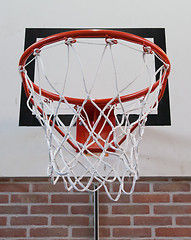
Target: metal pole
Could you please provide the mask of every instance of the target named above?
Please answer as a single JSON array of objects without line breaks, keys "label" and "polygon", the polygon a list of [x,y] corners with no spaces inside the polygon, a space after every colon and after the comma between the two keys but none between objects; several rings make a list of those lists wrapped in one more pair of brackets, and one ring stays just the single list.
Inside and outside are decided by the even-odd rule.
[{"label": "metal pole", "polygon": [[96,190],[97,186],[95,184],[94,189],[97,191],[94,191],[94,240],[99,240],[99,190]]}]

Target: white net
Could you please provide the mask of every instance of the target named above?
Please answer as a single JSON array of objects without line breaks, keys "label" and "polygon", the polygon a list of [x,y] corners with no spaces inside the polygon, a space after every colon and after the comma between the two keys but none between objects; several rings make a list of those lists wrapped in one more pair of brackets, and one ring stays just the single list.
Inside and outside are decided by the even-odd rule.
[{"label": "white net", "polygon": [[[48,173],[52,178],[54,185],[60,179],[62,179],[67,190],[88,191],[94,192],[103,186],[110,199],[117,201],[122,193],[129,194],[133,192],[136,180],[139,178],[138,161],[138,148],[143,135],[144,129],[148,114],[155,110],[157,114],[158,98],[161,88],[168,66],[153,52],[148,48],[143,48],[140,46],[120,40],[112,39],[87,39],[83,40],[69,38],[57,43],[51,44],[40,49],[34,49],[33,58],[20,70],[24,73],[29,94],[27,106],[36,117],[45,131],[45,135],[49,150],[49,160]],[[137,54],[138,60],[134,59],[130,61],[116,57],[115,53],[119,51],[116,46],[123,47],[120,54],[124,53],[127,48],[130,53],[124,55],[128,58]],[[123,95],[132,94],[137,85],[138,87],[137,91],[143,88],[147,89],[141,97],[131,98],[124,100]],[[27,73],[27,69],[32,63],[35,67],[35,79],[31,80]],[[54,54],[58,55],[61,51],[65,58],[63,62],[58,61]],[[132,183],[131,188],[126,187],[125,182],[125,178],[132,178]],[[110,183],[117,183],[118,189],[115,193],[110,188]],[[45,93],[44,89],[54,94],[55,98],[48,97]],[[131,74],[132,70],[131,64],[136,65],[134,76]],[[156,71],[155,66],[156,61],[162,61],[159,67]],[[89,54],[89,58],[83,59],[83,55],[84,51]],[[97,100],[99,97],[106,99],[104,103]],[[72,100],[75,97],[80,99],[79,103]],[[91,77],[87,76],[86,70],[92,73]],[[110,79],[104,86],[103,79]],[[107,96],[107,89],[111,90],[110,95]],[[47,64],[47,59],[52,59],[51,63]],[[125,78],[126,81],[120,82],[120,78]],[[154,89],[153,84],[155,84],[158,79],[158,83]],[[40,87],[37,90],[33,82]],[[54,75],[50,76],[53,68]],[[59,76],[58,69],[62,69]],[[71,84],[72,79],[77,82]],[[97,45],[99,50],[94,51]],[[94,49],[93,54],[90,48]],[[78,45],[83,46],[78,49]],[[128,71],[129,77],[125,71]],[[123,65],[123,69],[119,68]],[[94,187],[95,182],[97,187]]]}]

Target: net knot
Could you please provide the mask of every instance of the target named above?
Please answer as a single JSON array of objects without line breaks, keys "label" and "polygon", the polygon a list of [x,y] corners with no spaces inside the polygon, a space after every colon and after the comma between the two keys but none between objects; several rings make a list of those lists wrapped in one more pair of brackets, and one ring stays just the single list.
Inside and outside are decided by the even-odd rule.
[{"label": "net knot", "polygon": [[21,72],[25,72],[26,70],[24,66],[19,66],[19,70],[20,74]]},{"label": "net knot", "polygon": [[164,65],[167,71],[169,69],[170,65],[168,64],[164,64]]},{"label": "net knot", "polygon": [[153,53],[153,52],[150,46],[145,46],[144,44],[143,49],[144,53],[154,54]]},{"label": "net knot", "polygon": [[113,38],[109,38],[109,37],[105,39],[106,43],[112,45],[117,44],[119,42],[115,39]]},{"label": "net knot", "polygon": [[76,39],[70,38],[65,38],[65,44],[69,46],[70,44],[70,46],[74,43],[76,43]]},{"label": "net knot", "polygon": [[50,104],[52,100],[52,99],[45,98],[44,101],[45,103]]},{"label": "net knot", "polygon": [[35,56],[39,56],[41,51],[42,50],[35,48],[37,49],[34,49],[33,55]]}]

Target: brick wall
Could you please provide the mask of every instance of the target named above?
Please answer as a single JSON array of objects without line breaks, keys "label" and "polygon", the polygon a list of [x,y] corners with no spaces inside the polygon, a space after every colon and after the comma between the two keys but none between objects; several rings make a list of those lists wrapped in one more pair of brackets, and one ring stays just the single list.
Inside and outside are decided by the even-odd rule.
[{"label": "brick wall", "polygon": [[[0,178],[0,239],[6,240],[30,240],[34,239],[41,240],[78,240],[93,240],[93,194],[74,192],[66,192],[61,182],[54,186],[50,184],[48,178]],[[129,239],[162,240],[191,239],[191,191],[190,178],[143,178],[137,182],[134,194],[130,196],[122,196],[118,202],[113,202],[109,200],[104,191],[100,191],[99,197],[100,203],[100,239],[107,240],[131,240]],[[115,193],[116,187],[114,184],[110,186]]]}]

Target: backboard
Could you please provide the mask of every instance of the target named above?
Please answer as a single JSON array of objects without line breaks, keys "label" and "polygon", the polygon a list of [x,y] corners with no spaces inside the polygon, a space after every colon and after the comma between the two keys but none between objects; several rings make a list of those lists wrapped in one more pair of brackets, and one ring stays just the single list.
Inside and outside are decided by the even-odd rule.
[{"label": "backboard", "polygon": [[[1,42],[2,49],[1,68],[2,83],[1,92],[1,117],[0,132],[1,151],[0,176],[47,176],[48,150],[44,138],[44,134],[37,121],[27,108],[25,95],[18,70],[19,59],[24,50],[39,39],[61,32],[80,29],[112,29],[132,33],[148,39],[160,46],[167,54],[170,60],[172,68],[165,94],[159,106],[158,110],[149,115],[143,139],[140,146],[139,165],[141,176],[189,176],[191,167],[189,145],[191,141],[191,132],[188,127],[191,120],[191,114],[189,106],[189,52],[191,48],[189,43],[191,18],[189,12],[191,5],[189,0],[185,0],[181,2],[173,1],[173,8],[170,2],[163,1],[157,8],[153,1],[149,0],[142,2],[123,1],[112,3],[108,1],[97,1],[93,3],[86,1],[42,1],[27,1],[21,0],[15,1],[9,0],[2,3],[1,12],[2,35]],[[98,86],[95,95],[102,97],[112,92],[112,85],[109,81],[110,77],[108,74],[105,85]],[[70,94],[80,94],[80,84],[73,82],[69,87]],[[59,51],[52,53],[59,70],[61,61],[58,56]],[[135,71],[138,63],[133,59],[129,68]],[[71,113],[67,112],[63,116],[64,121],[70,121]],[[36,69],[33,65],[30,72],[35,82]],[[151,68],[155,69],[155,63],[151,63]],[[121,51],[119,57],[123,59]],[[106,73],[109,74],[109,65]],[[100,50],[96,48],[95,53]],[[182,17],[177,18],[177,14]],[[85,48],[84,52],[89,51]],[[184,43],[184,50],[182,44]]]}]

